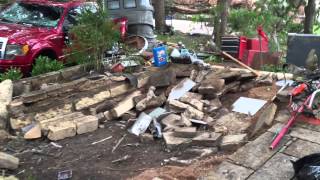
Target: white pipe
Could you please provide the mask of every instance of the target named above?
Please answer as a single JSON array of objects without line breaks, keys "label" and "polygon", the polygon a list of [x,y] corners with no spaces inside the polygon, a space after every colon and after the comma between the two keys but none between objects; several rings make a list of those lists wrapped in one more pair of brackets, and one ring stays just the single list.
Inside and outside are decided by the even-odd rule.
[{"label": "white pipe", "polygon": [[308,106],[311,110],[312,106],[312,105],[316,95],[319,93],[320,93],[320,89],[317,90],[312,93],[310,101]]}]

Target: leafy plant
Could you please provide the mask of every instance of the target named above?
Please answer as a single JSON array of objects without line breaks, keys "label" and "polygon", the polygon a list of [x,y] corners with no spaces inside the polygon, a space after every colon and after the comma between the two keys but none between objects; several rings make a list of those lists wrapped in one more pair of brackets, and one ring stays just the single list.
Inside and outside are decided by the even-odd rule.
[{"label": "leafy plant", "polygon": [[275,65],[269,64],[271,65],[264,65],[260,68],[264,71],[273,72],[288,72],[284,69],[283,69],[281,64],[279,65]]},{"label": "leafy plant", "polygon": [[1,74],[0,75],[0,81],[3,81],[7,79],[14,80],[18,80],[22,78],[23,76],[22,72],[21,71],[19,68],[12,68],[8,69],[5,73]]},{"label": "leafy plant", "polygon": [[113,22],[108,17],[107,11],[103,9],[103,1],[99,0],[97,2],[98,6],[97,11],[93,12],[88,9],[84,9],[84,12],[79,16],[77,25],[72,28],[69,32],[76,37],[72,39],[72,43],[70,47],[72,50],[75,56],[77,56],[80,61],[80,63],[84,63],[89,66],[93,66],[94,70],[100,71],[102,68],[102,63],[104,56],[105,51],[111,48],[114,43],[119,40],[119,33],[114,26]]},{"label": "leafy plant", "polygon": [[31,71],[32,76],[36,76],[42,74],[54,71],[57,71],[64,68],[64,67],[63,63],[56,60],[53,60],[46,56],[39,56],[36,60],[36,62],[34,66],[33,65],[32,73]]},{"label": "leafy plant", "polygon": [[210,56],[204,60],[206,61],[204,62],[211,63],[218,63],[216,64],[221,63],[223,62],[223,61],[221,57],[215,56]]}]

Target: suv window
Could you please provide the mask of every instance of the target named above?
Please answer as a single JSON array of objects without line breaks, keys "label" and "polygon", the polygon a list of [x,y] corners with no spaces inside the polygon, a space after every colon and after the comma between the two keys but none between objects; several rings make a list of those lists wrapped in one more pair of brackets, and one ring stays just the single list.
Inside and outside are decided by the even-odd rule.
[{"label": "suv window", "polygon": [[63,9],[59,7],[35,4],[30,3],[16,2],[10,6],[0,13],[0,20],[4,22],[14,23],[29,24],[34,26],[47,27],[56,27],[59,21],[63,11]]},{"label": "suv window", "polygon": [[120,9],[120,0],[108,0],[107,3],[108,10],[109,9],[111,10]]},{"label": "suv window", "polygon": [[87,10],[92,11],[90,12],[95,12],[97,11],[97,7],[92,3],[86,3],[86,4],[72,8],[69,10],[67,16],[65,20],[64,25],[67,29],[71,29],[70,28],[78,23],[78,19],[81,14]]},{"label": "suv window", "polygon": [[136,2],[136,0],[124,0],[124,8],[136,8],[137,7]]}]

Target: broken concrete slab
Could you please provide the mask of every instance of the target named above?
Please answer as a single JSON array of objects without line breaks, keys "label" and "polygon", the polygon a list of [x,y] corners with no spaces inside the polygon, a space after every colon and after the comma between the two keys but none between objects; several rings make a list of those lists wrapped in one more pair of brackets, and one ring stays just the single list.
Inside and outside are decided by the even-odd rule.
[{"label": "broken concrete slab", "polygon": [[204,111],[208,113],[212,113],[212,112],[221,108],[222,106],[222,104],[220,100],[218,99],[220,98],[216,98],[214,99],[209,101],[209,100],[204,101],[204,105],[205,105]]},{"label": "broken concrete slab", "polygon": [[169,70],[163,70],[165,71],[156,72],[152,73],[148,81],[148,85],[151,86],[160,87],[164,87],[169,86],[175,83],[176,83],[176,78],[177,76],[175,71]]},{"label": "broken concrete slab", "polygon": [[196,127],[182,127],[178,128],[175,128],[174,132],[174,136],[178,137],[187,138],[193,138],[197,135],[197,131]]},{"label": "broken concrete slab", "polygon": [[186,92],[179,100],[183,102],[184,102],[191,98],[191,99],[195,99],[201,101],[203,97],[203,95],[201,94],[190,92]]},{"label": "broken concrete slab", "polygon": [[223,90],[223,89],[225,85],[225,80],[223,79],[211,78],[213,79],[207,79],[201,82],[200,86],[199,86],[198,90],[200,94],[209,95],[217,93]]},{"label": "broken concrete slab", "polygon": [[18,168],[19,164],[19,159],[16,157],[6,153],[2,152],[0,152],[0,169],[6,169],[13,170]]},{"label": "broken concrete slab", "polygon": [[176,137],[174,134],[174,132],[165,132],[164,134],[163,132],[163,137],[166,144],[166,147],[171,150],[178,148],[184,148],[190,145],[191,139],[189,138],[184,138]]},{"label": "broken concrete slab", "polygon": [[274,119],[277,109],[277,105],[274,104],[274,103],[270,103],[265,109],[264,108],[261,114],[258,118],[256,122],[255,126],[251,134],[252,136],[256,134],[263,126],[265,124],[269,126],[271,125]]},{"label": "broken concrete slab", "polygon": [[170,111],[180,113],[185,111],[185,110],[190,106],[177,100],[169,100],[168,102],[168,106],[170,110]]},{"label": "broken concrete slab", "polygon": [[256,170],[260,167],[278,151],[282,146],[284,144],[288,141],[288,137],[284,137],[281,142],[279,146],[274,150],[270,150],[270,145],[274,136],[274,134],[269,132],[266,132],[253,141],[248,143],[239,149],[234,154],[229,157],[231,160],[237,164],[240,164],[246,167],[252,168],[252,169]]},{"label": "broken concrete slab", "polygon": [[227,135],[223,137],[220,146],[221,150],[230,151],[238,149],[241,146],[247,142],[248,138],[247,134],[239,134],[237,135]]},{"label": "broken concrete slab", "polygon": [[48,96],[45,90],[36,90],[38,91],[33,91],[29,93],[24,94],[22,95],[22,99],[24,104],[28,104],[40,101],[46,99]]},{"label": "broken concrete slab", "polygon": [[206,76],[209,72],[208,70],[203,70],[199,71],[199,72],[196,77],[195,80],[196,83],[199,83],[204,80]]},{"label": "broken concrete slab", "polygon": [[190,105],[191,106],[199,110],[199,111],[203,111],[204,103],[199,100],[196,99],[192,97],[188,97],[184,96],[185,97],[180,98],[180,101]]},{"label": "broken concrete slab", "polygon": [[136,108],[139,111],[143,111],[143,110],[152,108],[159,107],[163,105],[167,99],[165,95],[163,94],[159,95],[161,96],[154,96],[156,95],[150,96],[148,96],[137,103]]},{"label": "broken concrete slab", "polygon": [[297,158],[291,157],[281,153],[277,153],[259,169],[252,175],[247,179],[250,180],[272,180],[270,179],[279,180],[286,180],[291,179],[294,175],[294,170],[292,165],[291,160],[295,160]]},{"label": "broken concrete slab", "polygon": [[217,147],[220,143],[222,138],[222,134],[221,133],[209,132],[202,132],[204,133],[200,133],[199,135],[192,139],[192,145],[200,146],[211,147]]},{"label": "broken concrete slab", "polygon": [[110,88],[110,97],[116,97],[118,96],[126,93],[133,89],[133,87],[128,83],[122,83],[115,85]]},{"label": "broken concrete slab", "polygon": [[214,128],[217,129],[225,129],[228,131],[223,134],[239,134],[246,133],[251,125],[251,123],[249,119],[244,118],[240,117],[235,113],[229,113],[225,115],[224,115],[215,121]]},{"label": "broken concrete slab", "polygon": [[315,143],[320,144],[320,139],[317,137],[320,137],[320,132],[313,131],[308,129],[298,128],[300,127],[293,127],[295,128],[291,128],[291,131],[290,136],[304,140],[305,140]]},{"label": "broken concrete slab", "polygon": [[82,134],[90,132],[92,132],[98,129],[98,123],[99,125],[98,118],[95,116],[83,116],[85,117],[78,118],[75,122],[77,130],[77,134]]},{"label": "broken concrete slab", "polygon": [[124,99],[120,102],[110,111],[113,117],[118,118],[122,116],[123,114],[132,109],[135,107],[134,98],[135,97],[141,95],[141,91],[135,91],[129,95]]},{"label": "broken concrete slab", "polygon": [[320,145],[318,144],[307,141],[302,140],[298,139],[298,140],[292,143],[284,152],[286,154],[290,156],[296,157],[297,158],[301,158],[308,155],[316,153],[319,153]]},{"label": "broken concrete slab", "polygon": [[204,118],[204,114],[203,112],[196,109],[190,106],[189,105],[183,114],[186,117],[192,119],[202,120]]},{"label": "broken concrete slab", "polygon": [[226,161],[223,161],[223,162],[207,174],[209,175],[205,177],[204,176],[204,180],[244,180],[248,178],[254,171],[250,169],[240,166],[236,165]]},{"label": "broken concrete slab", "polygon": [[63,122],[53,125],[51,125],[47,128],[49,129],[48,138],[49,139],[53,141],[61,140],[66,138],[75,136],[76,134],[76,124],[74,122],[66,121],[68,122]]},{"label": "broken concrete slab", "polygon": [[184,126],[184,124],[181,119],[181,116],[175,114],[171,114],[167,116],[161,120],[161,123],[165,126],[164,131],[174,130],[174,129]]}]

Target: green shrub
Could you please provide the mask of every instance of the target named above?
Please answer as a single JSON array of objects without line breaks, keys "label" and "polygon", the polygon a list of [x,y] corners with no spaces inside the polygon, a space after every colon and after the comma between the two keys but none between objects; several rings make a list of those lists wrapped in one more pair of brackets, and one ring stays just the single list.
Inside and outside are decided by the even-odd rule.
[{"label": "green shrub", "polygon": [[8,69],[5,73],[1,74],[0,75],[0,81],[3,81],[7,79],[16,80],[18,80],[22,78],[23,76],[20,69],[18,68],[12,68]]},{"label": "green shrub", "polygon": [[64,68],[64,67],[63,63],[56,60],[53,60],[46,56],[39,56],[36,60],[36,62],[34,66],[33,67],[32,72],[32,76],[36,76],[42,74],[54,71],[57,71]]}]

